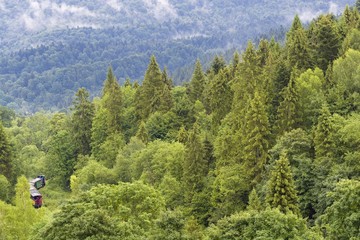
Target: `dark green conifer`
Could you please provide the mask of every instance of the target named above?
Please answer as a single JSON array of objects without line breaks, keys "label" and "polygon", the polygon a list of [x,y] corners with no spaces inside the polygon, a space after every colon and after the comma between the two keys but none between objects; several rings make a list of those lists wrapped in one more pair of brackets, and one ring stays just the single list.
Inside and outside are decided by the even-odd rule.
[{"label": "dark green conifer", "polygon": [[151,56],[150,62],[146,71],[142,86],[139,90],[140,91],[137,95],[136,106],[138,113],[142,119],[147,119],[150,114],[159,111],[167,111],[171,106],[171,99],[169,98],[169,94],[170,90],[169,85],[170,80],[168,79],[167,74],[165,75],[161,72],[160,68],[156,60],[155,56]]},{"label": "dark green conifer", "polygon": [[318,121],[318,123],[316,127],[314,135],[315,155],[317,159],[325,158],[332,159],[334,156],[334,149],[336,149],[336,143],[334,142],[333,135],[334,132],[331,113],[326,105],[323,105]]},{"label": "dark green conifer", "polygon": [[297,112],[298,104],[298,95],[296,91],[295,84],[295,78],[296,78],[298,74],[296,69],[294,69],[291,75],[291,77],[287,87],[286,86],[282,93],[283,99],[283,100],[277,110],[278,114],[276,123],[278,134],[282,135],[281,134],[287,131],[289,131],[295,128],[298,120]]},{"label": "dark green conifer", "polygon": [[298,69],[305,70],[312,66],[311,59],[311,54],[310,50],[307,36],[298,16],[296,15],[291,29],[287,34],[286,42],[287,58],[290,67],[297,67]]},{"label": "dark green conifer", "polygon": [[226,65],[226,63],[223,57],[222,56],[218,56],[216,55],[212,62],[211,66],[211,70],[215,75],[219,73],[219,71],[225,67]]},{"label": "dark green conifer", "polygon": [[286,213],[291,212],[297,215],[299,215],[298,199],[296,193],[292,175],[288,158],[286,152],[283,152],[280,157],[275,163],[274,167],[270,174],[270,178],[268,184],[268,189],[266,199],[268,204],[273,208],[278,208],[281,212]]},{"label": "dark green conifer", "polygon": [[218,73],[210,83],[210,94],[209,98],[212,115],[213,128],[216,129],[220,125],[220,121],[227,115],[231,108],[233,96],[233,92],[230,85],[231,79],[230,72],[228,68],[224,68]]},{"label": "dark green conifer", "polygon": [[122,106],[123,102],[121,89],[119,83],[114,75],[111,67],[109,67],[107,77],[104,83],[102,100],[102,107],[108,111],[107,121],[107,125],[108,133],[119,132],[121,131],[121,124],[122,124],[121,120]]},{"label": "dark green conifer", "polygon": [[244,163],[247,169],[251,179],[253,180],[252,184],[256,184],[260,181],[262,172],[268,156],[269,140],[269,133],[270,135],[268,118],[264,103],[264,98],[257,92],[255,92],[254,98],[250,101],[248,110],[245,117],[246,123],[245,127],[244,146]]},{"label": "dark green conifer", "polygon": [[328,64],[337,58],[340,46],[340,39],[339,32],[335,23],[334,16],[329,14],[330,15],[321,15],[315,22],[312,32],[311,37],[312,44],[315,50],[313,58],[316,65],[324,71],[326,71]]},{"label": "dark green conifer", "polygon": [[75,143],[78,154],[87,155],[91,154],[91,136],[92,122],[94,115],[94,106],[89,99],[89,95],[88,91],[84,88],[80,88],[76,94],[76,97],[73,103],[72,114],[72,120],[74,143]]},{"label": "dark green conifer", "polygon": [[207,168],[208,164],[205,158],[205,153],[203,143],[200,137],[199,124],[195,123],[192,130],[190,131],[188,136],[188,140],[186,144],[186,153],[185,160],[183,166],[183,178],[185,190],[185,197],[188,202],[191,202],[194,194],[201,191],[204,186],[204,181],[207,174]]},{"label": "dark green conifer", "polygon": [[197,100],[203,101],[202,97],[204,89],[205,79],[205,75],[204,75],[200,61],[201,60],[197,60],[195,66],[194,72],[193,73],[192,78],[189,85],[189,97],[192,102],[194,102]]},{"label": "dark green conifer", "polygon": [[10,143],[4,129],[2,124],[0,120],[0,175],[4,175],[6,177],[9,182],[13,182],[16,179],[13,175],[13,154]]}]

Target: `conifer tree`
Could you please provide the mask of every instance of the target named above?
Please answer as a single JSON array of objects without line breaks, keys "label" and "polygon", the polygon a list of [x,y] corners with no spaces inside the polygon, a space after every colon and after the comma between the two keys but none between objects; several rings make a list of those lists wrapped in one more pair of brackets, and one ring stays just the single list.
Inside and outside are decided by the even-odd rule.
[{"label": "conifer tree", "polygon": [[258,196],[257,192],[255,188],[253,188],[249,195],[249,202],[247,208],[247,210],[259,211],[258,212],[262,210],[261,202]]},{"label": "conifer tree", "polygon": [[202,96],[204,90],[205,78],[200,61],[201,60],[197,60],[195,66],[194,72],[193,73],[192,78],[189,85],[189,97],[192,102],[194,102],[197,100],[203,101]]},{"label": "conifer tree", "polygon": [[356,0],[355,7],[357,10],[358,11],[360,12],[360,0]]},{"label": "conifer tree", "polygon": [[268,189],[266,198],[267,202],[270,206],[274,208],[278,208],[281,212],[286,213],[291,212],[297,215],[299,215],[298,199],[296,193],[292,175],[289,163],[286,152],[283,152],[280,157],[275,163],[274,169],[271,172],[270,178],[268,184]]},{"label": "conifer tree", "polygon": [[254,98],[250,101],[248,110],[245,117],[246,123],[244,138],[244,153],[243,160],[244,158],[244,163],[252,180],[252,184],[256,184],[260,181],[262,172],[268,156],[269,140],[268,140],[270,132],[268,118],[264,103],[264,98],[257,92],[255,92]]},{"label": "conifer tree", "polygon": [[266,62],[268,58],[270,49],[269,48],[269,42],[267,40],[263,39],[261,39],[259,43],[258,50],[257,49],[257,54],[259,58],[259,64],[261,67],[265,66]]},{"label": "conifer tree", "polygon": [[321,15],[316,21],[312,30],[311,37],[311,41],[315,51],[313,58],[316,65],[324,71],[326,71],[328,64],[334,60],[338,55],[339,50],[340,46],[340,39],[339,32],[335,23],[333,15]]},{"label": "conifer tree", "polygon": [[89,155],[91,152],[91,134],[92,122],[94,114],[94,106],[89,100],[89,95],[88,91],[84,88],[80,88],[76,94],[76,97],[73,103],[72,114],[72,118],[73,132],[74,142],[76,146],[78,153],[84,155]]},{"label": "conifer tree", "polygon": [[289,63],[290,67],[297,67],[298,69],[305,70],[311,67],[311,53],[309,48],[308,39],[306,35],[305,31],[298,16],[296,14],[291,28],[287,34],[286,43],[287,55],[287,59]]},{"label": "conifer tree", "polygon": [[15,180],[13,174],[13,154],[10,143],[4,129],[2,124],[0,120],[0,174],[5,176],[9,182],[13,182]]},{"label": "conifer tree", "polygon": [[159,108],[159,110],[164,112],[168,111],[172,108],[173,104],[172,96],[171,92],[172,86],[172,79],[168,76],[166,68],[165,68],[162,73],[163,88],[161,94],[161,102]]},{"label": "conifer tree", "polygon": [[212,62],[211,66],[211,70],[215,75],[219,73],[219,71],[225,67],[226,65],[226,63],[223,57],[222,56],[218,56],[216,55]]},{"label": "conifer tree", "polygon": [[168,79],[164,81],[165,77],[161,71],[159,66],[154,55],[150,58],[150,62],[146,71],[142,86],[139,90],[140,91],[137,97],[137,110],[142,119],[147,119],[151,113],[158,111],[165,111],[171,107],[168,106],[170,100],[165,98],[169,96],[169,86]]},{"label": "conifer tree", "polygon": [[109,67],[106,79],[104,83],[102,101],[102,105],[108,112],[107,121],[108,131],[109,133],[120,132],[121,130],[121,124],[122,124],[121,120],[122,106],[123,102],[121,89],[119,83],[114,75],[111,67]]},{"label": "conifer tree", "polygon": [[332,117],[330,112],[327,106],[323,105],[320,116],[319,115],[318,123],[316,127],[314,135],[315,155],[317,159],[326,158],[330,158],[330,159],[334,157],[334,149],[336,149],[336,143],[334,142],[333,135],[334,130],[332,124]]},{"label": "conifer tree", "polygon": [[236,51],[235,50],[231,64],[231,74],[232,78],[234,78],[238,69],[238,68],[240,61],[240,56],[238,52]]},{"label": "conifer tree", "polygon": [[197,123],[195,123],[192,130],[190,131],[188,136],[188,140],[186,144],[186,155],[185,160],[183,166],[183,178],[185,190],[185,196],[186,200],[190,203],[194,194],[201,191],[204,185],[204,181],[207,173],[207,168],[208,164],[205,157],[204,147],[200,135],[199,129]]},{"label": "conifer tree", "polygon": [[291,75],[291,77],[287,87],[284,88],[283,93],[282,91],[283,100],[280,104],[277,111],[278,113],[276,125],[277,127],[278,134],[281,134],[285,132],[295,128],[298,120],[297,119],[298,95],[296,91],[295,84],[295,77],[296,79],[298,73],[296,69],[294,69]]},{"label": "conifer tree", "polygon": [[212,116],[213,127],[214,131],[220,124],[220,121],[224,118],[231,108],[233,96],[233,92],[230,85],[231,78],[229,68],[224,68],[215,76],[213,81],[210,84],[210,97],[209,97]]},{"label": "conifer tree", "polygon": [[149,140],[148,132],[145,125],[146,125],[144,121],[142,121],[136,134],[136,137],[142,141],[143,143],[147,144]]}]

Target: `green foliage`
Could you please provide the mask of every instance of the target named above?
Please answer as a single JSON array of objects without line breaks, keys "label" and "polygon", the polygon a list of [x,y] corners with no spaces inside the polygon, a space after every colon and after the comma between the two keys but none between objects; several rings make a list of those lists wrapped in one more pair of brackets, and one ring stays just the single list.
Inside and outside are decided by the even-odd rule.
[{"label": "green foliage", "polygon": [[8,139],[8,137],[1,122],[0,123],[0,174],[4,175],[9,181],[13,182],[15,177],[14,175],[13,156],[13,152],[12,148]]},{"label": "green foliage", "polygon": [[205,76],[202,69],[202,64],[201,66],[200,60],[197,60],[195,66],[194,72],[193,73],[192,78],[189,84],[189,98],[194,102],[197,100],[202,100],[202,95],[204,90],[205,84]]},{"label": "green foliage", "polygon": [[360,201],[359,197],[360,195],[360,182],[354,179],[350,180],[342,180],[337,183],[335,188],[332,192],[328,193],[328,196],[333,202],[325,211],[324,215],[320,216],[319,223],[322,227],[326,229],[325,234],[327,238],[332,239],[356,239],[360,237],[360,232],[359,228],[360,222],[360,211],[359,213],[360,205],[359,207]]},{"label": "green foliage", "polygon": [[0,237],[3,239],[15,239],[24,240],[29,239],[32,232],[36,230],[35,228],[39,222],[41,222],[44,217],[46,210],[42,209],[35,209],[32,205],[32,200],[30,199],[29,184],[27,179],[23,175],[17,179],[17,183],[15,187],[16,194],[15,195],[14,205],[10,205],[0,201]]},{"label": "green foliage", "polygon": [[308,42],[308,38],[304,29],[298,16],[296,15],[293,21],[292,27],[287,34],[286,43],[287,53],[287,57],[290,67],[296,67],[299,69],[307,69],[312,66],[311,53]]},{"label": "green foliage", "polygon": [[308,228],[305,221],[294,214],[291,213],[285,214],[276,209],[269,209],[259,212],[251,211],[240,212],[219,220],[216,226],[212,226],[208,231],[209,239],[235,239],[292,239],[323,239],[319,233]]},{"label": "green foliage", "polygon": [[243,160],[251,180],[251,184],[255,184],[259,182],[268,156],[267,152],[269,147],[269,124],[268,119],[263,100],[264,98],[256,91],[254,97],[249,104],[249,109],[245,116],[246,124],[245,128],[244,145],[244,153]]},{"label": "green foliage", "polygon": [[144,120],[148,118],[150,114],[159,111],[166,112],[172,106],[168,104],[168,101],[171,101],[169,94],[169,85],[165,80],[158,64],[154,55],[150,58],[150,62],[145,74],[142,86],[143,87],[139,88],[140,93],[137,107],[138,113]]},{"label": "green foliage", "polygon": [[299,111],[298,112],[301,124],[303,126],[308,129],[315,124],[319,116],[322,105],[326,103],[326,98],[324,90],[325,83],[325,79],[323,73],[318,67],[313,70],[310,69],[300,75],[295,81],[295,85],[298,98]]},{"label": "green foliage", "polygon": [[4,175],[0,175],[0,201],[4,201],[5,202],[9,200],[10,186],[10,184],[6,177]]},{"label": "green foliage", "polygon": [[334,61],[333,70],[333,79],[335,83],[335,88],[337,91],[338,98],[341,98],[336,102],[340,103],[336,110],[341,110],[347,112],[354,111],[358,110],[360,103],[360,98],[359,94],[360,88],[359,67],[360,59],[360,52],[352,49],[349,49],[345,54],[345,56]]},{"label": "green foliage", "polygon": [[299,214],[298,199],[296,193],[292,175],[291,170],[289,165],[289,161],[286,155],[286,152],[283,152],[280,156],[279,160],[276,161],[273,169],[272,169],[270,178],[268,184],[268,190],[266,198],[267,203],[273,208],[278,208],[281,212],[286,213],[290,212],[297,215]]},{"label": "green foliage", "polygon": [[328,64],[335,60],[338,55],[340,44],[340,38],[338,30],[336,25],[335,20],[333,15],[327,14],[329,15],[320,15],[314,23],[314,28],[313,28],[310,36],[311,38],[312,44],[315,50],[313,58],[315,61],[315,65],[324,71],[326,71]]},{"label": "green foliage", "polygon": [[74,143],[78,146],[76,146],[78,154],[87,155],[91,155],[91,135],[92,121],[94,113],[94,108],[93,104],[89,101],[89,93],[84,88],[80,88],[75,96],[76,96],[73,104],[72,115],[72,120],[74,139]]},{"label": "green foliage", "polygon": [[49,224],[43,227],[39,232],[38,237],[45,239],[116,239],[145,239],[151,229],[155,227],[155,220],[160,216],[160,212],[164,210],[164,203],[159,193],[154,189],[140,182],[132,183],[120,183],[117,185],[100,185],[93,188],[78,198],[65,204],[61,207],[61,211],[54,215],[53,221]]}]

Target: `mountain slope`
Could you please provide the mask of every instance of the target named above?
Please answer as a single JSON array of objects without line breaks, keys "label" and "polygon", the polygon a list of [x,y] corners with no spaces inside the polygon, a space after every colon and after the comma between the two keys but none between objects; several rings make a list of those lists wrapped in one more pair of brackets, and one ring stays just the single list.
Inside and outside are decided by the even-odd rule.
[{"label": "mountain slope", "polygon": [[9,106],[23,112],[31,112],[43,109],[56,109],[69,107],[74,92],[80,87],[86,87],[94,93],[98,92],[105,77],[106,68],[111,64],[121,83],[126,77],[141,81],[150,56],[155,54],[160,65],[168,68],[176,83],[187,80],[190,72],[187,68],[193,65],[197,57],[205,61],[215,54],[234,47],[241,49],[248,40],[263,34],[277,33],[280,37],[284,33],[278,29],[280,25],[287,27],[296,13],[306,22],[321,13],[332,12],[338,15],[346,4],[354,4],[350,1],[340,0],[331,2],[323,1],[288,1],[284,0],[268,1],[239,1],[179,0],[109,0],[105,1],[75,0],[19,0],[15,1],[1,0],[0,5],[1,14],[0,21],[0,49],[2,53],[0,60],[0,104]]}]

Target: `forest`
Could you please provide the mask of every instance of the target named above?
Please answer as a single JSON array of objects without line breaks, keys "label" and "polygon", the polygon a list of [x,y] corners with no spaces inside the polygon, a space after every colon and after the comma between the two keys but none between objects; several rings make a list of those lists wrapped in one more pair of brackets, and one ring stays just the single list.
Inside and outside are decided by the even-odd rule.
[{"label": "forest", "polygon": [[[256,45],[250,40],[242,53],[234,52],[232,59],[228,64],[220,54],[214,57],[209,68],[205,69],[199,59],[195,64],[191,80],[181,85],[174,84],[165,67],[158,64],[156,55],[151,55],[142,83],[127,81],[120,84],[112,67],[108,67],[101,94],[93,99],[87,88],[78,88],[69,110],[52,113],[41,111],[23,117],[3,106],[0,110],[0,239],[178,239],[360,239],[360,1],[353,7],[347,6],[341,16],[322,14],[305,26],[296,14],[283,44],[273,39],[263,39]],[[43,173],[48,181],[41,191],[44,200],[41,208],[35,209],[29,195],[29,180]]]},{"label": "forest", "polygon": [[283,41],[286,33],[296,12],[307,22],[320,13],[333,12],[336,16],[344,9],[346,4],[353,4],[353,0],[314,1],[304,0],[265,0],[247,1],[229,0],[225,1],[203,0],[87,0],[19,0],[15,1],[1,0],[0,5],[1,14],[0,19],[0,104],[24,114],[31,114],[41,110],[52,111],[59,111],[68,109],[72,102],[72,98],[79,88],[84,87],[89,91],[91,99],[100,94],[107,67],[111,65],[120,85],[130,78],[131,82],[142,81],[150,56],[155,55],[158,63],[167,69],[174,83],[179,85],[190,80],[196,58],[200,59],[204,67],[208,68],[213,57],[217,54],[229,51],[224,56],[227,62],[231,59],[234,48],[244,50],[248,39],[254,39],[254,44],[258,44],[257,38],[264,36],[274,36],[276,41]]}]

